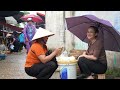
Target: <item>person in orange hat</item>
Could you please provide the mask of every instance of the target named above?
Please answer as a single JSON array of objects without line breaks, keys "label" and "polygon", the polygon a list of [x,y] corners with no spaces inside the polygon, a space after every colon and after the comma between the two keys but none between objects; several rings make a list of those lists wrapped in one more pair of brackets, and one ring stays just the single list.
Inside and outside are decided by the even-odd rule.
[{"label": "person in orange hat", "polygon": [[60,55],[61,51],[61,49],[59,48],[55,49],[53,52],[49,53],[47,49],[46,42],[47,44],[48,37],[53,36],[54,34],[42,28],[39,28],[35,34],[32,40],[33,42],[34,40],[34,42],[31,47],[29,51],[26,59],[25,68],[25,72],[29,75],[37,78],[38,79],[49,79],[53,74],[57,68],[58,66],[56,59],[56,56]]}]

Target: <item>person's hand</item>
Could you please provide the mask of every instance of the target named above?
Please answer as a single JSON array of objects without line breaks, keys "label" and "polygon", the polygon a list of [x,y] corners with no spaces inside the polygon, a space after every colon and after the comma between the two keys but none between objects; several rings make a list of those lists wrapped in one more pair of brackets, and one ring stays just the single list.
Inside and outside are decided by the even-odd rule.
[{"label": "person's hand", "polygon": [[84,57],[84,55],[80,55],[78,58],[79,61],[79,58]]},{"label": "person's hand", "polygon": [[86,51],[85,53],[84,51],[82,55],[85,56],[86,55]]},{"label": "person's hand", "polygon": [[58,49],[55,49],[56,56],[59,56],[61,53],[62,49],[60,48],[56,48]]},{"label": "person's hand", "polygon": [[86,53],[87,52],[83,52],[83,54],[78,57],[78,59],[79,61],[79,58],[84,57],[85,57]]},{"label": "person's hand", "polygon": [[28,42],[28,38],[26,38],[26,42]]}]

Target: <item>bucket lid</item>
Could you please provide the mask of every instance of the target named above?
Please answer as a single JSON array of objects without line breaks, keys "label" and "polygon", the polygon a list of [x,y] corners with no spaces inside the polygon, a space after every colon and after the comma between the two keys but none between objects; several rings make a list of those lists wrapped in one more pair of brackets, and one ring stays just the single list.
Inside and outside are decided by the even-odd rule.
[{"label": "bucket lid", "polygon": [[75,61],[58,61],[58,64],[61,65],[70,65],[77,64],[77,60],[73,60]]},{"label": "bucket lid", "polygon": [[58,65],[68,65],[68,66],[72,65],[76,65],[78,63],[66,64],[59,64],[58,62]]}]

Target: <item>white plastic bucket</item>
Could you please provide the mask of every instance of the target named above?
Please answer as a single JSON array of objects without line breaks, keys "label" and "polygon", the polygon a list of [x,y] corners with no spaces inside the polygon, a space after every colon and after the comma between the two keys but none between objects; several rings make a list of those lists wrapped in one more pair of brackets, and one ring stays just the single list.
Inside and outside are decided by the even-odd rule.
[{"label": "white plastic bucket", "polygon": [[59,64],[60,74],[60,79],[76,79],[77,75],[76,67],[76,63],[72,64]]}]

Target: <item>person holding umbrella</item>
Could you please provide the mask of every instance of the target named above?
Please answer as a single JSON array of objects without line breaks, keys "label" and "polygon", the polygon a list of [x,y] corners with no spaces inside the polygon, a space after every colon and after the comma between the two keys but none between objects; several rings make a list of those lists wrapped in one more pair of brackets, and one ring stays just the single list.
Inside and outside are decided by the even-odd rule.
[{"label": "person holding umbrella", "polygon": [[49,37],[54,35],[54,34],[42,28],[39,28],[35,34],[32,40],[33,42],[34,40],[34,42],[31,47],[29,51],[26,59],[25,68],[25,72],[29,75],[37,78],[38,79],[49,79],[57,68],[58,66],[56,59],[56,56],[60,55],[61,51],[61,49],[59,48],[55,49],[53,52],[49,52],[46,45],[48,38]]},{"label": "person holding umbrella", "polygon": [[82,41],[87,43],[89,48],[88,48],[87,52],[84,52],[79,58],[78,64],[80,68],[82,74],[77,78],[86,78],[90,76],[92,79],[91,74],[92,73],[99,74],[104,73],[107,69],[107,62],[105,52],[105,50],[114,51],[120,52],[120,34],[113,26],[108,20],[105,20],[97,17],[93,15],[81,15],[83,16],[72,17],[66,18],[66,25],[68,30],[76,36]]},{"label": "person holding umbrella", "polygon": [[107,68],[107,63],[105,51],[103,41],[100,39],[98,39],[98,35],[99,31],[97,27],[93,26],[90,26],[88,29],[87,33],[87,37],[89,41],[88,46],[88,50],[78,57],[78,64],[81,72],[80,76],[77,77],[77,79],[87,78],[89,79],[93,79],[92,74],[93,73],[98,74],[102,74],[106,72]]},{"label": "person holding umbrella", "polygon": [[32,44],[32,42],[31,41],[36,31],[36,27],[34,26],[32,18],[28,18],[27,20],[27,24],[24,28],[23,33],[24,33],[25,41],[27,52],[27,54]]}]

